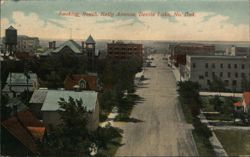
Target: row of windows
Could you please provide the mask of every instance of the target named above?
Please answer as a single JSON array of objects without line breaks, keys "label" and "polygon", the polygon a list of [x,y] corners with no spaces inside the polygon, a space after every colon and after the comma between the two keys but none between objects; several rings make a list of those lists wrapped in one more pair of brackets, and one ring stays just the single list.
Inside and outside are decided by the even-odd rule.
[{"label": "row of windows", "polygon": [[[220,77],[225,77],[226,75],[229,79],[232,75],[234,75],[236,79],[237,78],[239,77],[239,73],[237,72],[233,73],[229,72],[225,73],[221,72],[219,74]],[[244,73],[240,73],[240,76],[243,78],[247,77],[246,76],[246,74]],[[207,72],[205,72],[205,77],[208,77],[209,75],[209,73]],[[212,72],[212,76],[215,76],[216,75],[215,72]],[[249,75],[250,77],[250,72]]]},{"label": "row of windows", "polygon": [[[227,64],[227,68],[230,69],[233,67],[236,69],[239,67],[241,67],[241,69],[245,69],[245,64],[237,65],[239,64]],[[224,64],[222,62],[220,65],[219,63],[219,66],[222,70],[224,68]],[[211,66],[214,70],[216,67],[215,63],[212,63]],[[209,68],[209,64],[207,63],[205,63],[205,68]],[[194,68],[196,68],[196,63],[193,63],[192,66]],[[250,63],[249,66],[250,68]]]},{"label": "row of windows", "polygon": [[[237,80],[232,80],[231,85],[233,86],[237,86]],[[229,86],[230,85],[229,80],[224,80],[224,82],[225,86]],[[207,85],[210,85],[211,84],[211,80],[207,80]]]},{"label": "row of windows", "polygon": [[124,48],[116,47],[114,48],[110,47],[107,49],[112,50],[132,50],[130,51],[134,50],[138,50],[139,48],[136,47],[132,48]]}]

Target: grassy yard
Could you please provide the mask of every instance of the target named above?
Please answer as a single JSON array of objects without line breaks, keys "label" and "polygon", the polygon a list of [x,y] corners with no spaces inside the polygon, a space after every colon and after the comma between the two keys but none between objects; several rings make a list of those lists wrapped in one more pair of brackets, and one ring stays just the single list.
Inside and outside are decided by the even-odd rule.
[{"label": "grassy yard", "polygon": [[220,141],[224,148],[230,157],[231,156],[246,155],[250,155],[250,131],[242,130],[215,130],[216,135]]},{"label": "grassy yard", "polygon": [[218,112],[218,114],[213,114],[207,113],[205,114],[207,119],[210,120],[216,120],[229,121],[233,120],[233,112],[234,108],[233,107],[233,103],[239,101],[240,99],[241,98],[225,97],[219,97],[219,99],[221,102],[222,103],[220,107],[219,107],[220,109],[216,111],[215,107],[219,108],[213,104],[211,103],[214,101],[210,101],[215,97],[213,96],[203,96],[202,98],[201,96],[202,104],[202,108],[204,112]]},{"label": "grassy yard", "polygon": [[209,140],[203,137],[198,135],[198,134],[193,131],[192,133],[193,133],[194,140],[195,140],[199,155],[200,156],[216,156],[216,155],[211,144]]}]

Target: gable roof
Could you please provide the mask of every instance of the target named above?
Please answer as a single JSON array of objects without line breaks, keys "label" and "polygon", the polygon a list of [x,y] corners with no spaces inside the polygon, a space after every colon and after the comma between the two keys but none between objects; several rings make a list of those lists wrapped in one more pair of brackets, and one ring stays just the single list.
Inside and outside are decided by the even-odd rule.
[{"label": "gable roof", "polygon": [[34,91],[30,100],[29,103],[43,103],[45,100],[48,90],[46,89],[39,89]]},{"label": "gable roof", "polygon": [[92,36],[90,34],[86,41],[86,44],[95,44],[96,43]]},{"label": "gable roof", "polygon": [[40,131],[42,132],[38,139],[41,139],[44,134],[45,129],[43,126],[43,124],[32,115],[32,113],[27,110],[26,111],[18,112],[17,115],[10,118],[1,123],[2,126],[12,135],[34,154],[38,154],[38,150],[35,139],[36,140],[38,136],[33,136],[31,132],[28,129],[28,127],[37,127],[44,128]]},{"label": "gable roof", "polygon": [[[8,84],[15,85],[26,85],[27,83],[27,78],[24,73],[10,73],[8,76],[6,83]],[[33,83],[33,81],[37,80],[37,75],[34,73],[29,73],[29,77],[31,78],[28,78],[28,85],[32,85]]]},{"label": "gable roof", "polygon": [[78,85],[80,80],[82,80],[82,79],[86,81],[87,85],[87,89],[90,90],[97,90],[97,77],[96,75],[92,75],[88,74],[87,75],[81,74],[75,74],[73,75],[68,75],[65,80],[64,83],[64,88],[67,90],[73,90],[75,85]]},{"label": "gable roof", "polygon": [[246,105],[250,105],[250,92],[244,92],[243,94],[243,98],[246,104]]},{"label": "gable roof", "polygon": [[51,52],[56,53],[60,52],[63,48],[68,47],[75,53],[81,53],[81,46],[73,40],[69,39],[71,40],[69,40],[65,42],[57,48],[56,49],[51,51]]},{"label": "gable roof", "polygon": [[6,29],[8,30],[16,30],[12,25],[8,28]]},{"label": "gable roof", "polygon": [[70,96],[71,97],[74,99],[82,99],[84,107],[85,106],[87,110],[88,111],[92,111],[96,108],[95,107],[97,100],[97,92],[93,91],[81,91],[77,92],[73,91],[57,90],[48,90],[48,92],[42,107],[41,110],[42,111],[55,111],[59,110],[60,107],[58,103],[60,100],[60,98],[64,98],[67,102]]},{"label": "gable roof", "polygon": [[239,101],[240,102],[235,102],[233,105],[236,107],[241,107],[242,105],[243,104]]}]

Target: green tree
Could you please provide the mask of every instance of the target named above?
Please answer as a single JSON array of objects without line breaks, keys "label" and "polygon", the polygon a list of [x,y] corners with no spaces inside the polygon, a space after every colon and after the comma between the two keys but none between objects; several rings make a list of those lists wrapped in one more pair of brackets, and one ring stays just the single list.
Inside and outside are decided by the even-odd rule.
[{"label": "green tree", "polygon": [[224,83],[220,78],[215,75],[214,75],[212,79],[212,81],[213,82],[209,83],[209,90],[211,91],[218,92],[222,92],[226,91],[226,88]]},{"label": "green tree", "polygon": [[242,77],[241,86],[243,91],[250,91],[250,80],[246,80],[248,79],[244,76]]},{"label": "green tree", "polygon": [[211,99],[209,99],[209,103],[213,105],[214,106],[214,110],[218,111],[219,112],[223,111],[222,110],[223,101],[221,101],[220,97],[217,95],[215,96]]},{"label": "green tree", "polygon": [[201,101],[199,93],[200,87],[200,85],[196,82],[188,81],[184,81],[182,82],[178,82],[177,85],[178,88],[177,91],[179,93],[179,97],[180,103],[187,105],[188,105],[189,108],[193,116],[195,116],[199,114],[199,110],[201,109]]},{"label": "green tree", "polygon": [[60,106],[60,110],[58,111],[60,115],[62,122],[61,124],[54,128],[52,126],[49,131],[49,135],[46,142],[43,146],[43,151],[44,155],[52,154],[56,155],[57,154],[66,155],[81,156],[85,156],[89,154],[89,148],[91,144],[90,140],[89,139],[89,134],[90,134],[87,128],[87,122],[88,124],[87,117],[87,113],[86,109],[83,105],[83,101],[81,99],[79,100],[75,100],[71,97],[70,96],[68,101],[62,99],[58,102]]}]

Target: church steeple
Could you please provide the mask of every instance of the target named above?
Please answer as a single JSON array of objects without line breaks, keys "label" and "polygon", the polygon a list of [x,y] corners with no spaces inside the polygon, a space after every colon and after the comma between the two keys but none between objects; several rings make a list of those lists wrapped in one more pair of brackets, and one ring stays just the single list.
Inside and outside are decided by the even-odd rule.
[{"label": "church steeple", "polygon": [[96,68],[95,66],[96,66],[95,51],[95,46],[96,42],[95,41],[91,35],[89,35],[89,36],[85,42],[86,44],[86,50],[88,62],[88,71],[91,72],[95,72]]}]

